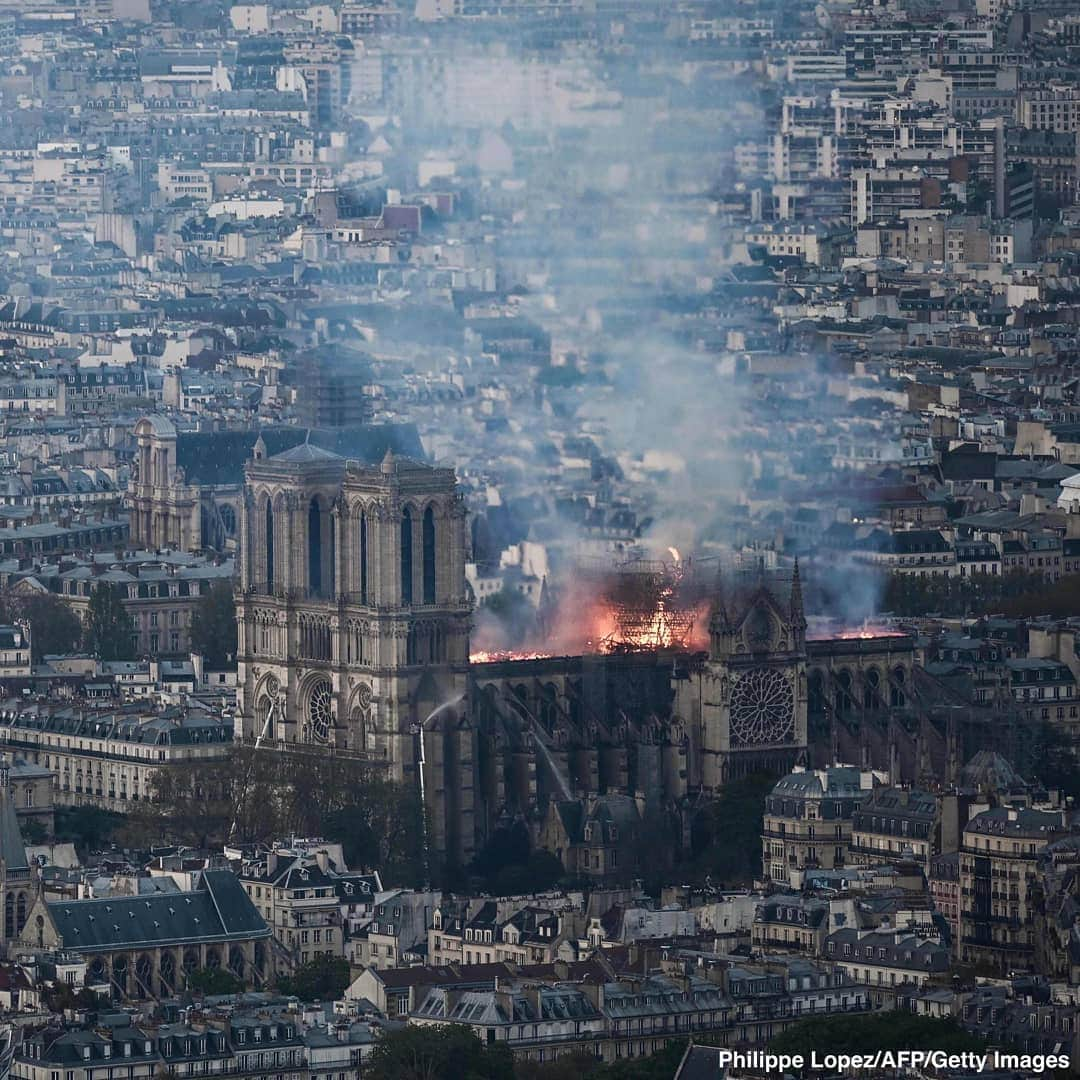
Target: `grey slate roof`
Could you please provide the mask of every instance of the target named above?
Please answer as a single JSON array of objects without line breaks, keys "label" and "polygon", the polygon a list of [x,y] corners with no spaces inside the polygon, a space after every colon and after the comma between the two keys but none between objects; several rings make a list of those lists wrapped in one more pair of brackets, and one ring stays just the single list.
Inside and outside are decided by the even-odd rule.
[{"label": "grey slate roof", "polygon": [[199,889],[188,893],[111,898],[63,902],[48,902],[47,907],[65,948],[78,952],[107,952],[122,948],[152,947],[210,941],[244,940],[269,936],[271,931],[251,902],[236,877],[229,871],[207,871],[202,876]]},{"label": "grey slate roof", "polygon": [[375,424],[334,430],[307,429],[300,427],[265,428],[259,431],[199,432],[181,432],[177,437],[176,464],[183,469],[187,483],[214,486],[239,485],[243,483],[244,464],[252,458],[256,439],[262,438],[268,457],[275,457],[306,442],[312,448],[372,465],[380,463],[388,450],[399,456],[420,460],[427,458],[417,430],[413,424]]}]

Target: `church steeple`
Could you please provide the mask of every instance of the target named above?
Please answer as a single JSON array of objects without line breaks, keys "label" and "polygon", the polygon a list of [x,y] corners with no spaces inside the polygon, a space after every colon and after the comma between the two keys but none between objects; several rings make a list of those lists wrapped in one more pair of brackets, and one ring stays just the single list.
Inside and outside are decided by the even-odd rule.
[{"label": "church steeple", "polygon": [[712,635],[724,634],[730,630],[730,621],[727,609],[722,565],[718,565],[713,590],[714,597],[709,622],[709,628]]},{"label": "church steeple", "polygon": [[792,624],[800,629],[806,629],[806,623],[798,559],[796,558],[794,564],[789,605]]},{"label": "church steeple", "polygon": [[29,873],[29,863],[16,814],[10,780],[10,765],[4,760],[0,765],[0,859],[8,877]]}]

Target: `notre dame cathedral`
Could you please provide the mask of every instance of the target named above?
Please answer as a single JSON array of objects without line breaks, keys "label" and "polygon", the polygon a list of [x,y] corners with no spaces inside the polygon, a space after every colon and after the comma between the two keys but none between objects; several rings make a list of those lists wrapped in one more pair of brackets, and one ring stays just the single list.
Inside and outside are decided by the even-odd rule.
[{"label": "notre dame cathedral", "polygon": [[782,578],[761,569],[719,577],[713,592],[709,651],[647,650],[469,663],[472,599],[466,581],[466,513],[452,471],[389,452],[380,460],[354,460],[305,442],[269,456],[260,437],[246,466],[240,518],[238,738],[263,746],[364,756],[399,780],[416,783],[426,801],[431,851],[439,857],[465,863],[497,826],[515,820],[529,822],[536,833],[549,806],[619,798],[676,818],[697,795],[714,793],[728,780],[764,767],[782,771],[804,758],[807,742],[806,626],[797,571]]}]

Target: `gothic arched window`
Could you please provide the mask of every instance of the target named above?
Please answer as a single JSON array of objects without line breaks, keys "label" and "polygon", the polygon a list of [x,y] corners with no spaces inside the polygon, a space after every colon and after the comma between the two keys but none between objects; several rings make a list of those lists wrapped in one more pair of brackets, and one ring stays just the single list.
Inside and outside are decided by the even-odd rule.
[{"label": "gothic arched window", "polygon": [[360,603],[366,605],[368,601],[368,544],[366,512],[361,511],[359,523],[360,599]]},{"label": "gothic arched window", "polygon": [[322,559],[321,514],[317,498],[313,498],[309,504],[308,519],[308,578],[309,592],[313,594],[321,594],[322,582]]},{"label": "gothic arched window", "polygon": [[327,594],[333,596],[337,590],[336,573],[337,541],[337,514],[331,513],[328,517],[328,548],[327,571]]},{"label": "gothic arched window", "polygon": [[869,711],[876,710],[880,703],[880,675],[876,669],[870,668],[864,676],[864,708]]},{"label": "gothic arched window", "polygon": [[425,511],[423,518],[422,534],[423,546],[423,604],[436,604],[436,556],[434,516],[432,508],[428,507]]},{"label": "gothic arched window", "polygon": [[401,599],[404,604],[411,604],[413,600],[413,557],[412,550],[413,528],[411,509],[407,506],[402,513],[400,542],[401,548],[400,556],[401,582]]},{"label": "gothic arched window", "polygon": [[274,517],[271,499],[267,498],[265,514],[266,560],[266,571],[267,591],[272,593],[274,588],[274,574],[275,570],[274,563]]}]

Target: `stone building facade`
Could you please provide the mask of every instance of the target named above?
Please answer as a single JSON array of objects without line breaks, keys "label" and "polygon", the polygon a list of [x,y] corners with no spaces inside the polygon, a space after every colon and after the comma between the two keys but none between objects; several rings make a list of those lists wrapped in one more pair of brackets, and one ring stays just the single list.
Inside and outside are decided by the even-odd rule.
[{"label": "stone building facade", "polygon": [[[227,720],[191,707],[155,711],[145,704],[91,706],[88,702],[77,706],[16,698],[0,699],[0,743],[20,755],[22,764],[14,768],[12,782],[20,789],[25,808],[20,813],[21,818],[46,817],[51,832],[52,802],[62,806],[93,806],[120,813],[130,812],[133,803],[153,797],[156,773],[198,762],[209,764],[224,758],[232,745],[232,729]],[[38,770],[47,770],[51,775],[47,783]],[[48,814],[30,812],[45,807]],[[35,785],[28,794],[27,783]]]},{"label": "stone building facade", "polygon": [[247,484],[241,514],[241,563],[237,600],[239,629],[238,738],[288,749],[324,749],[362,755],[384,764],[390,778],[420,782],[427,800],[432,847],[465,861],[472,855],[474,837],[471,775],[475,750],[473,729],[448,705],[462,700],[466,691],[471,607],[465,581],[465,510],[451,471],[387,453],[378,464],[350,460],[306,442],[269,458],[259,442],[247,470]]},{"label": "stone building facade", "polygon": [[48,900],[38,895],[16,940],[19,949],[30,952],[63,951],[74,953],[87,961],[86,983],[110,985],[114,997],[125,1000],[172,996],[185,988],[187,976],[200,969],[222,969],[260,990],[272,982],[271,932],[232,871],[205,871],[193,891],[85,900]]},{"label": "stone building facade", "polygon": [[160,414],[146,414],[133,427],[136,450],[134,475],[129,490],[131,542],[152,550],[234,550],[238,539],[239,518],[245,480],[244,469],[258,439],[264,456],[272,456],[307,442],[347,457],[377,461],[387,448],[410,457],[423,455],[416,429],[410,424],[365,424],[327,429],[286,426],[222,431],[180,430],[172,420]]},{"label": "stone building facade", "polygon": [[798,768],[775,785],[766,800],[762,831],[764,876],[777,885],[801,888],[806,870],[818,868],[832,869],[846,865],[852,837],[852,820],[860,805],[877,785],[888,781],[884,774],[845,765],[837,765],[826,769],[810,770]]},{"label": "stone building facade", "polygon": [[957,956],[962,962],[1004,974],[1014,970],[1031,970],[1035,961],[1035,921],[1041,890],[1038,884],[1039,862],[1046,848],[1070,831],[1066,811],[1053,812],[1005,806],[987,810],[972,817],[964,828],[960,856],[960,935]]}]

